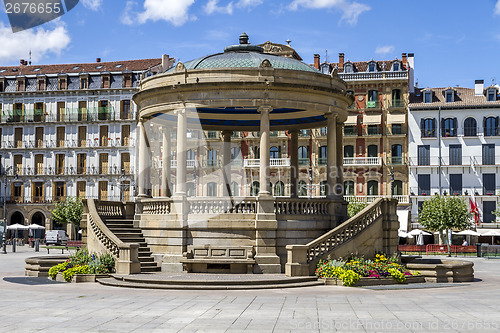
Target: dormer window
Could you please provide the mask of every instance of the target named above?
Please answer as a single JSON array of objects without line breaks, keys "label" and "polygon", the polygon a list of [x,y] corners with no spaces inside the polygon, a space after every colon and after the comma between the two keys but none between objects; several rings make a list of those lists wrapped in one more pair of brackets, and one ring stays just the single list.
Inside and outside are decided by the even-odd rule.
[{"label": "dormer window", "polygon": [[353,64],[351,63],[345,63],[344,66],[344,73],[353,73]]},{"label": "dormer window", "polygon": [[38,83],[37,87],[38,91],[42,91],[46,90],[46,81],[45,77],[39,77],[37,83]]},{"label": "dormer window", "polygon": [[23,78],[18,78],[17,83],[17,91],[21,91],[19,92],[25,91],[25,79]]},{"label": "dormer window", "polygon": [[65,77],[59,77],[58,86],[59,90],[67,90],[67,78]]},{"label": "dormer window", "polygon": [[128,88],[132,87],[132,74],[130,73],[127,73],[123,74],[123,86],[124,88]]},{"label": "dormer window", "polygon": [[110,88],[110,75],[108,74],[103,74],[102,77],[102,81],[101,88]]},{"label": "dormer window", "polygon": [[486,95],[487,101],[496,101],[497,90],[493,88],[491,88],[487,90]]},{"label": "dormer window", "polygon": [[368,66],[368,72],[375,72],[376,70],[376,64],[374,63],[369,63]]},{"label": "dormer window", "polygon": [[454,91],[452,90],[447,90],[445,93],[445,97],[446,103],[449,103],[454,102]]},{"label": "dormer window", "polygon": [[321,72],[324,74],[329,74],[330,72],[330,68],[329,64],[325,63],[324,63],[322,64],[321,65]]},{"label": "dormer window", "polygon": [[428,90],[429,91],[424,91],[424,103],[431,103],[432,101],[432,91]]}]

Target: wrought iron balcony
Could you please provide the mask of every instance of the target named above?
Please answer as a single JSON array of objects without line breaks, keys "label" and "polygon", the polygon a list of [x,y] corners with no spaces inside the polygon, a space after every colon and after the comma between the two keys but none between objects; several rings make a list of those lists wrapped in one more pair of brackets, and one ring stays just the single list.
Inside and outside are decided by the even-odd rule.
[{"label": "wrought iron balcony", "polygon": [[357,166],[374,165],[381,166],[382,164],[382,157],[344,157],[344,166]]}]

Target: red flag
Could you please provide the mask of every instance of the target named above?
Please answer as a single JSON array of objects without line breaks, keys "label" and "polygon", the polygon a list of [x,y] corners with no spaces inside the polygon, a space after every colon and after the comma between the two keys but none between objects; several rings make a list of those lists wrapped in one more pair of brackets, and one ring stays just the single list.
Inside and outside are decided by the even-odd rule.
[{"label": "red flag", "polygon": [[480,224],[479,223],[479,214],[477,205],[470,197],[471,213],[474,213],[474,216],[476,225]]}]

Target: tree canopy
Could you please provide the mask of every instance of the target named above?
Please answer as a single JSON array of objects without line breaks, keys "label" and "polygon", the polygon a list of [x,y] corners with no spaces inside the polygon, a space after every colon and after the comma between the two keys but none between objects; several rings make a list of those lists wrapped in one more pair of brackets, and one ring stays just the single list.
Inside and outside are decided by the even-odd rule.
[{"label": "tree canopy", "polygon": [[76,198],[68,197],[66,200],[56,203],[53,211],[52,212],[52,217],[54,221],[65,224],[70,223],[74,224],[75,226],[80,224],[81,219],[83,212],[83,205],[80,199]]}]

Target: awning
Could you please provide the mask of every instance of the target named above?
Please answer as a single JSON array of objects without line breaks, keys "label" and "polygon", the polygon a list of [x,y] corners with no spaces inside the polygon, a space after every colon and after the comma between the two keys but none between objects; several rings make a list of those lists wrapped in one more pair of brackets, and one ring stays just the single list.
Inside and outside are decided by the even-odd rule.
[{"label": "awning", "polygon": [[404,124],[405,122],[405,115],[403,114],[399,114],[393,115],[395,114],[389,114],[387,117],[387,123],[390,124],[394,124],[392,123],[399,124]]},{"label": "awning", "polygon": [[363,124],[367,125],[374,124],[381,124],[381,119],[382,115],[378,114],[380,115],[365,115],[363,118]]},{"label": "awning", "polygon": [[348,115],[348,117],[345,123],[343,124],[346,125],[357,125],[357,115]]},{"label": "awning", "polygon": [[399,229],[400,231],[407,232],[408,230],[408,225],[409,211],[407,210],[397,210],[396,212],[398,217],[399,223],[400,224]]}]

